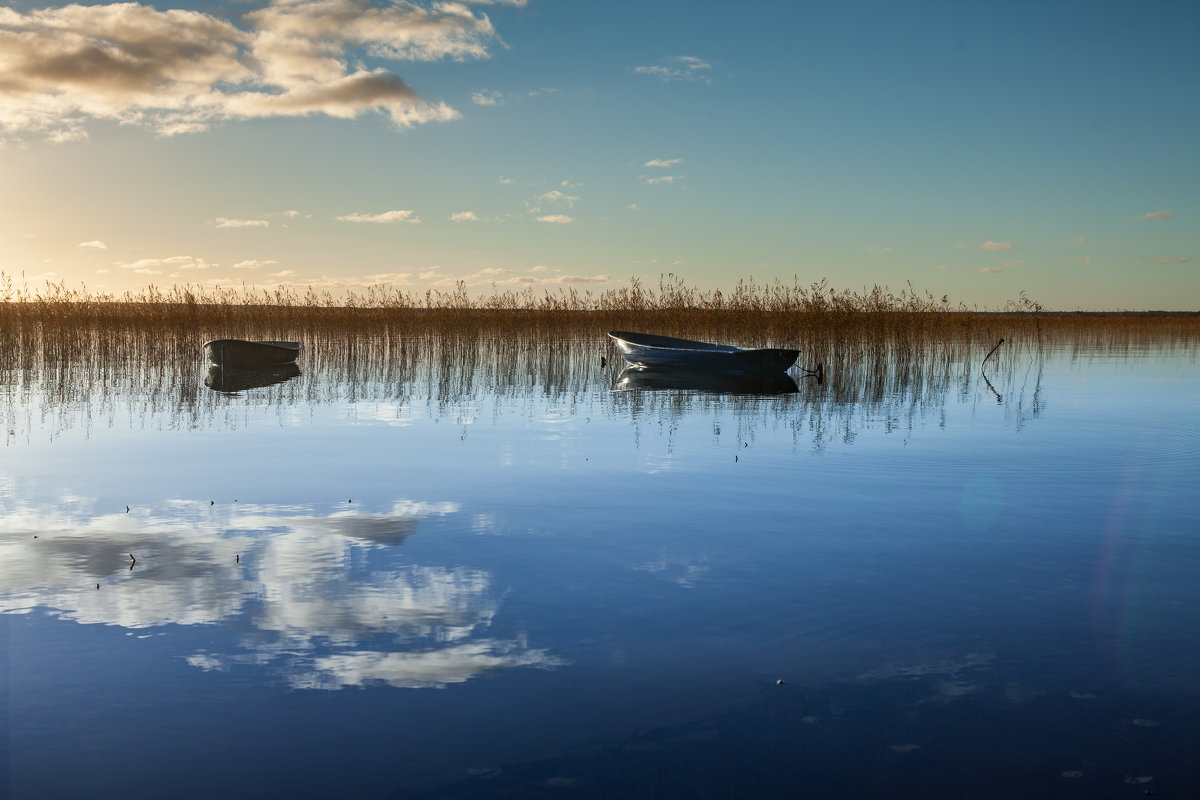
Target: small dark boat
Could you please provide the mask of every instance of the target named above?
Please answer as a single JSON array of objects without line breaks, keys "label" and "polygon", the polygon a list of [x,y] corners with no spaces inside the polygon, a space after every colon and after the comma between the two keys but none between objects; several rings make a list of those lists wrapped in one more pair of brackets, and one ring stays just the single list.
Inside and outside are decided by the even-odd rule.
[{"label": "small dark boat", "polygon": [[750,349],[657,335],[622,331],[609,331],[608,334],[629,364],[640,367],[710,370],[729,372],[784,372],[793,365],[799,354],[799,350],[770,348]]},{"label": "small dark boat", "polygon": [[775,371],[744,373],[705,370],[626,367],[617,377],[612,391],[651,390],[676,390],[701,393],[741,395],[775,395],[795,393],[799,391],[796,381],[785,372]]},{"label": "small dark boat", "polygon": [[216,339],[205,343],[204,348],[206,356],[211,364],[224,368],[259,368],[284,365],[295,362],[301,348],[301,342],[283,341],[253,341],[234,339]]},{"label": "small dark boat", "polygon": [[226,393],[232,393],[279,384],[301,375],[298,365],[291,363],[281,366],[255,369],[231,367],[210,366],[204,381],[205,386],[215,391]]}]

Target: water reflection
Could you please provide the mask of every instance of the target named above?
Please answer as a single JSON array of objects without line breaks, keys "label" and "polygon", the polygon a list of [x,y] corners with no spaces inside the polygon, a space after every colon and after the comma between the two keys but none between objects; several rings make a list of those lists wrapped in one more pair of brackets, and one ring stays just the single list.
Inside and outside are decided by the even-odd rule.
[{"label": "water reflection", "polygon": [[625,369],[619,374],[613,387],[613,391],[644,390],[675,390],[721,394],[774,395],[795,393],[799,391],[795,380],[786,373],[735,374],[708,371],[639,369],[630,367]]},{"label": "water reflection", "polygon": [[[823,382],[796,368],[788,375],[754,377],[624,370],[604,333],[563,338],[518,335],[480,339],[432,336],[396,337],[350,333],[309,338],[299,364],[277,372],[237,373],[210,371],[199,355],[180,359],[179,352],[196,349],[182,340],[162,353],[134,334],[107,332],[103,356],[76,349],[63,354],[40,341],[26,342],[0,362],[0,401],[9,445],[35,433],[55,439],[67,431],[120,425],[231,429],[245,425],[244,409],[374,403],[396,407],[425,407],[430,417],[461,420],[464,407],[479,407],[481,397],[494,401],[497,413],[532,414],[547,403],[571,409],[573,414],[647,414],[750,404],[763,425],[807,416],[814,431],[834,432],[850,442],[865,419],[902,419],[943,409],[950,398],[969,405],[983,398],[1002,404],[1019,425],[1027,423],[1045,408],[1038,400],[1044,362],[1052,350],[1042,342],[1008,341],[988,359],[985,376],[979,365],[994,343],[935,342],[917,350],[853,345],[802,352],[802,363],[825,363]],[[657,395],[633,390],[672,390]],[[826,439],[817,434],[812,442],[819,447]]]},{"label": "water reflection", "polygon": [[488,570],[397,563],[396,547],[416,532],[421,520],[458,514],[458,504],[398,501],[385,514],[343,510],[321,515],[308,508],[243,505],[228,509],[190,501],[173,501],[156,510],[97,515],[85,500],[69,501],[56,511],[21,503],[8,491],[0,526],[0,613],[27,613],[39,607],[62,619],[146,631],[170,625],[224,625],[243,629],[239,643],[228,652],[198,651],[187,659],[197,668],[227,670],[237,665],[265,665],[295,687],[327,689],[381,682],[400,687],[437,686],[463,681],[492,670],[522,666],[549,667],[559,663],[553,656],[522,641],[496,639],[487,635],[500,602]]},{"label": "water reflection", "polygon": [[251,369],[225,368],[215,365],[210,366],[203,384],[214,391],[232,393],[279,384],[296,377],[300,375],[300,369],[294,362],[280,367],[261,369]]}]

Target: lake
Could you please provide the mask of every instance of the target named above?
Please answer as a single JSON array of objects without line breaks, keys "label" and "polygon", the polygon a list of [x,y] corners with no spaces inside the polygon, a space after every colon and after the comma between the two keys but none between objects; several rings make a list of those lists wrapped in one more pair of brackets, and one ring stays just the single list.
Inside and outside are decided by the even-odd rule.
[{"label": "lake", "polygon": [[561,340],[307,341],[295,375],[213,376],[199,358],[145,363],[135,349],[108,359],[29,354],[0,372],[5,444],[0,459],[0,665],[4,666],[0,778],[12,798],[354,798],[839,796],[844,797],[1193,797],[1200,784],[1200,370],[1194,341],[1115,346],[1063,339],[1005,344],[981,367],[986,348],[848,354],[829,364],[821,384],[797,369],[780,381],[625,373],[603,335]]}]

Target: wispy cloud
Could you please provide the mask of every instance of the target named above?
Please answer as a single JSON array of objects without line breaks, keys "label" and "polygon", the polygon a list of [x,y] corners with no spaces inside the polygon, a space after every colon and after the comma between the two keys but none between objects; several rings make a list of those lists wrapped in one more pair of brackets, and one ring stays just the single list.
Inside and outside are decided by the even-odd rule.
[{"label": "wispy cloud", "polygon": [[649,167],[668,168],[683,162],[683,158],[672,158],[670,159],[653,159],[648,161],[643,164],[644,167]]},{"label": "wispy cloud", "polygon": [[566,215],[559,214],[540,216],[536,218],[538,222],[565,224],[575,222],[574,218]]},{"label": "wispy cloud", "polygon": [[712,83],[706,72],[711,69],[711,64],[693,56],[675,56],[661,60],[658,65],[638,66],[633,68],[634,73],[650,75],[665,81],[700,81],[706,83]]},{"label": "wispy cloud", "polygon": [[232,269],[243,270],[255,270],[260,268],[277,264],[277,260],[261,260],[253,259],[239,262],[232,265]]},{"label": "wispy cloud", "polygon": [[1073,256],[1071,259],[1079,263],[1086,264],[1090,264],[1092,259],[1088,256]]},{"label": "wispy cloud", "polygon": [[267,227],[271,224],[268,220],[258,219],[236,219],[219,217],[214,220],[214,224],[216,228],[235,228],[258,227]]},{"label": "wispy cloud", "polygon": [[1012,249],[1013,245],[1007,242],[998,242],[989,240],[980,244],[977,249],[991,251],[1003,251]]},{"label": "wispy cloud", "polygon": [[380,61],[428,61],[486,59],[497,34],[488,16],[457,2],[434,3],[427,7],[402,0],[382,6],[363,0],[278,0],[242,16],[239,24],[217,15],[179,8],[163,10],[135,3],[107,3],[34,9],[26,13],[0,6],[0,70],[5,88],[0,95],[0,134],[38,133],[54,143],[85,139],[89,122],[100,119],[145,127],[165,136],[202,131],[216,122],[265,117],[300,117],[316,114],[348,119],[372,111],[386,114],[397,128],[458,118],[461,114],[444,103],[429,102],[387,69],[364,67],[354,53],[364,53]]},{"label": "wispy cloud", "polygon": [[115,262],[115,265],[122,269],[131,271],[137,274],[160,275],[166,270],[177,272],[183,271],[204,270],[219,266],[197,257],[189,256],[174,256],[160,259],[151,258],[143,259],[133,262]]},{"label": "wispy cloud", "polygon": [[1161,210],[1159,211],[1149,212],[1136,217],[1136,221],[1155,219],[1168,220],[1173,219],[1173,213],[1169,210]]},{"label": "wispy cloud", "polygon": [[1154,259],[1155,262],[1159,264],[1167,264],[1171,263],[1171,259],[1164,256],[1159,256]]},{"label": "wispy cloud", "polygon": [[983,274],[996,273],[1003,273],[1003,269],[999,267],[987,267],[979,270],[979,272]]},{"label": "wispy cloud", "polygon": [[888,253],[893,252],[894,248],[891,246],[869,246],[865,248],[868,252],[875,253]]},{"label": "wispy cloud", "polygon": [[685,176],[677,175],[651,176],[644,176],[640,176],[641,181],[649,185],[664,184],[672,184],[681,179]]},{"label": "wispy cloud", "polygon": [[420,219],[413,216],[415,212],[411,210],[392,210],[374,214],[354,213],[337,217],[339,221],[358,223],[366,223],[385,224],[401,222],[418,223]]},{"label": "wispy cloud", "polygon": [[80,242],[77,246],[82,248],[107,249],[107,245],[103,241],[97,240],[92,240],[94,241]]},{"label": "wispy cloud", "polygon": [[[1001,261],[1001,267],[1005,268],[1009,268],[1023,264],[1023,259],[1017,259],[1019,260]],[[1090,261],[1090,259],[1087,260]]]},{"label": "wispy cloud", "polygon": [[499,91],[487,90],[480,90],[472,93],[471,98],[472,102],[477,105],[491,107],[504,105],[505,99],[505,93]]},{"label": "wispy cloud", "polygon": [[452,214],[450,218],[451,221],[461,222],[470,221],[479,221],[479,217],[472,211],[465,211],[461,212],[457,212]]},{"label": "wispy cloud", "polygon": [[578,196],[568,195],[561,191],[557,190],[552,190],[543,194],[538,198],[539,202],[552,203],[563,203],[572,208],[576,202],[580,199]]}]

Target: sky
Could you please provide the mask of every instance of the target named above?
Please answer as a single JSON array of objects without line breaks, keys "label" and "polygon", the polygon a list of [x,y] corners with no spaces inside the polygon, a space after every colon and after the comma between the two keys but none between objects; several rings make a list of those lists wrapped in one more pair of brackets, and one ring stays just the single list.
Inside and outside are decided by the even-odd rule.
[{"label": "sky", "polygon": [[775,2],[499,0],[464,2],[329,0],[55,4],[19,0],[0,7],[0,271],[32,290],[51,282],[108,293],[176,285],[359,292],[377,284],[416,293],[465,283],[473,295],[512,290],[600,292],[673,273],[696,288],[730,290],[742,279],[916,289],[982,308],[998,308],[1024,292],[1047,308],[1067,310],[1200,310],[1200,4],[1189,2]]}]

